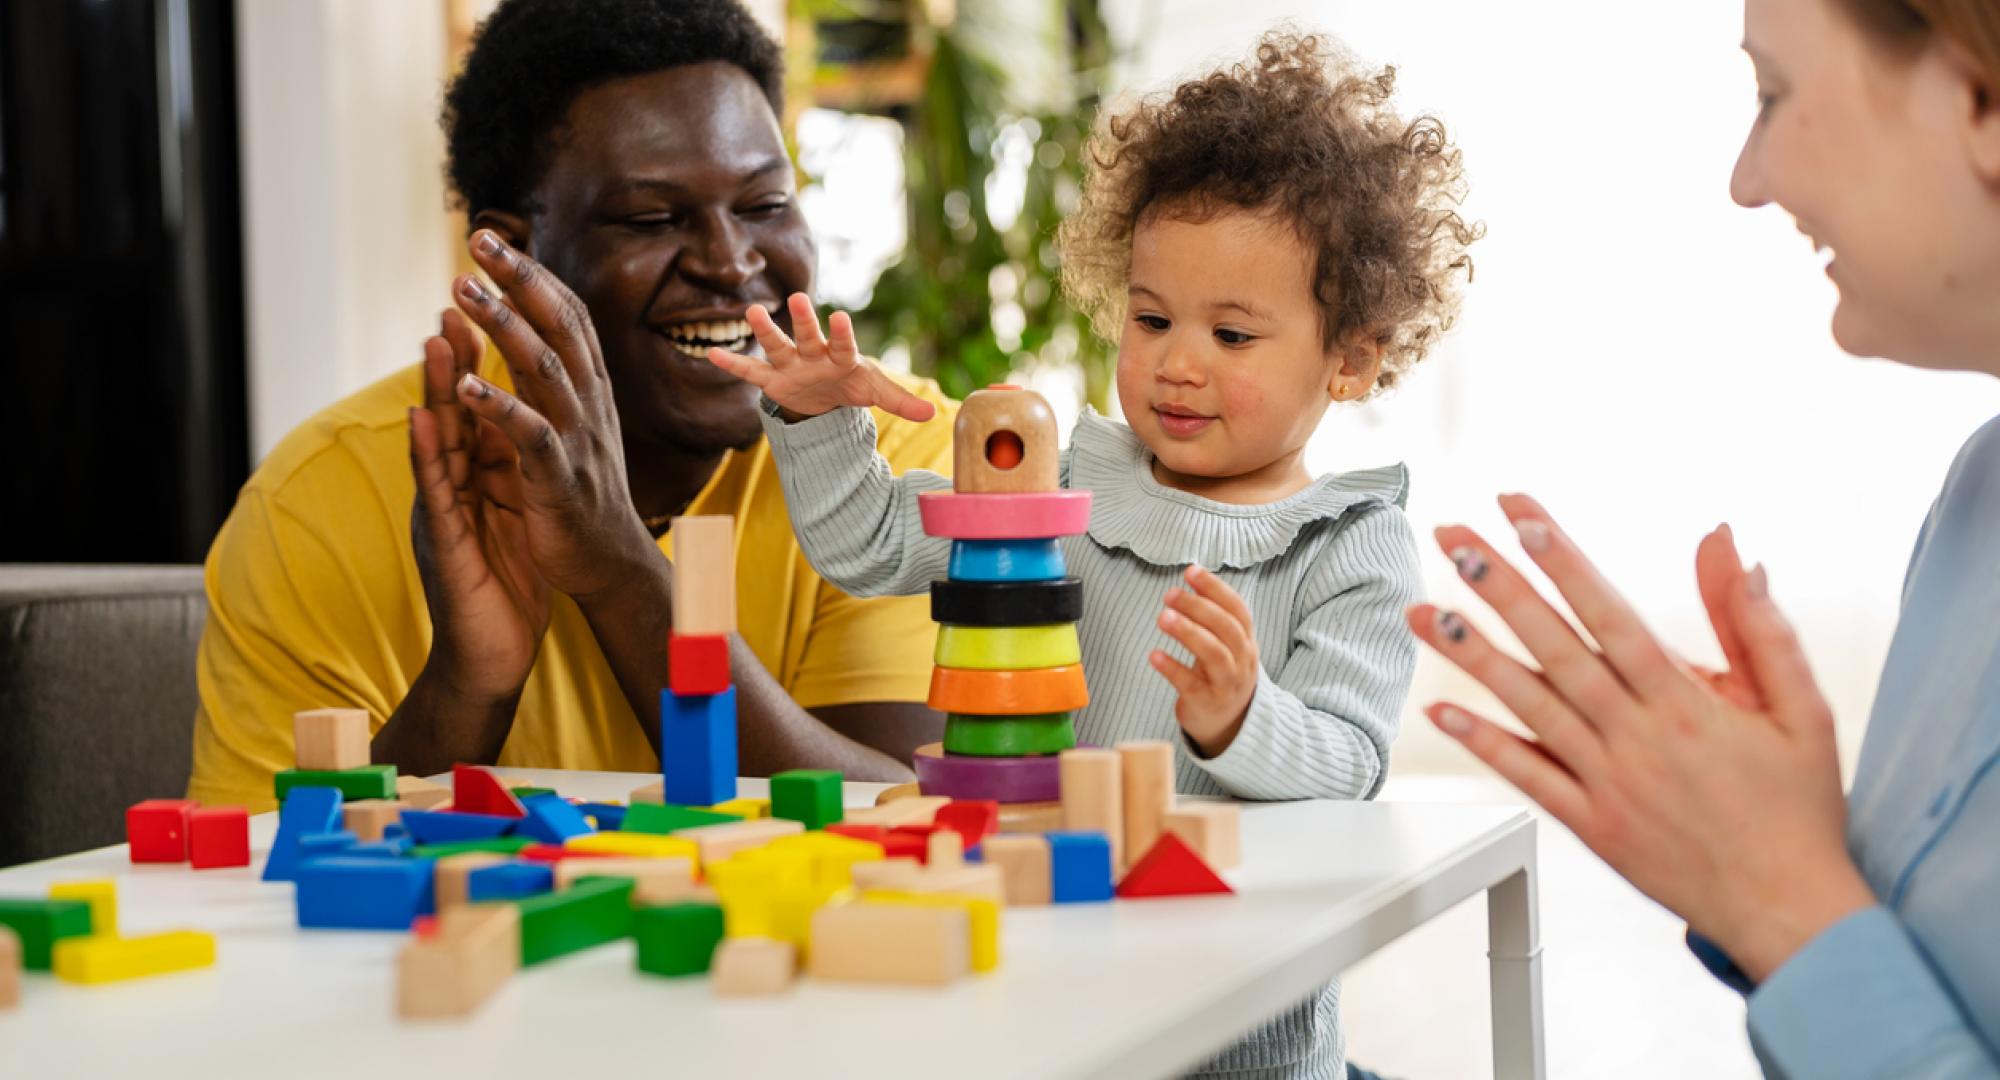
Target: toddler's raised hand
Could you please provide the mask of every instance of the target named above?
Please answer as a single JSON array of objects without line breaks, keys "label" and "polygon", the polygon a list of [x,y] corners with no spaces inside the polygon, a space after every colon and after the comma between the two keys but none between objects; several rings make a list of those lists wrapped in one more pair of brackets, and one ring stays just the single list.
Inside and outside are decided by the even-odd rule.
[{"label": "toddler's raised hand", "polygon": [[1180,663],[1162,650],[1152,650],[1148,660],[1177,689],[1176,720],[1204,754],[1212,758],[1228,748],[1247,713],[1258,683],[1259,660],[1251,613],[1243,599],[1214,573],[1199,566],[1190,566],[1183,575],[1189,589],[1170,589],[1158,621],[1159,627],[1186,648],[1195,660],[1192,667]]},{"label": "toddler's raised hand", "polygon": [[914,422],[930,420],[936,407],[913,394],[888,377],[874,361],[858,353],[851,320],[845,312],[835,312],[829,319],[831,338],[823,337],[811,301],[802,293],[795,293],[787,301],[797,341],[786,335],[761,305],[750,306],[745,315],[769,363],[714,347],[708,351],[708,361],[757,387],[796,418],[815,416],[845,406],[878,407]]}]

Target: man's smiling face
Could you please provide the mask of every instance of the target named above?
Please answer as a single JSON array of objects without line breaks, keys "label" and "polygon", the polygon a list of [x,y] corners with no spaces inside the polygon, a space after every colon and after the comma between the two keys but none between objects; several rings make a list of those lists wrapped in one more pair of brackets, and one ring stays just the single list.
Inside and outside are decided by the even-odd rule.
[{"label": "man's smiling face", "polygon": [[757,356],[743,313],[751,303],[764,304],[790,333],[783,299],[792,292],[812,293],[816,249],[796,198],[795,178],[772,107],[750,74],[719,60],[605,82],[578,94],[555,134],[550,162],[534,193],[530,251],[586,303],[601,343],[625,437],[634,443],[661,442],[701,453],[746,446],[760,436],[755,389],[704,360],[709,344]]}]

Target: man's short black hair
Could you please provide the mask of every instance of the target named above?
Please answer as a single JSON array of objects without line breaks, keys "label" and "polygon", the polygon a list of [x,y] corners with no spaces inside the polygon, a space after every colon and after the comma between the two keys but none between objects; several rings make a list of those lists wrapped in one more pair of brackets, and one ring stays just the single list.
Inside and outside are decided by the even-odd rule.
[{"label": "man's short black hair", "polygon": [[472,215],[484,210],[531,212],[530,195],[547,168],[557,129],[577,93],[610,80],[706,62],[724,61],[742,68],[758,83],[775,111],[782,112],[783,51],[737,0],[504,0],[478,30],[463,70],[446,89],[441,119],[447,138],[449,182],[460,204]]}]

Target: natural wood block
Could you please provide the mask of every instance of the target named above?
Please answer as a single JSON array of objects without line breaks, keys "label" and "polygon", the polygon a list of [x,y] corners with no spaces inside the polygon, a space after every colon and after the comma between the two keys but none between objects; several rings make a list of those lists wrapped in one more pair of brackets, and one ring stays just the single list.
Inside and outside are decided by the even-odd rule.
[{"label": "natural wood block", "polygon": [[969,967],[977,974],[995,970],[999,964],[999,937],[1001,904],[992,899],[978,896],[947,894],[926,894],[886,891],[872,891],[862,894],[863,902],[901,903],[929,907],[954,907],[964,910],[968,916]]},{"label": "natural wood block", "polygon": [[732,517],[716,515],[673,518],[670,527],[674,566],[672,604],[673,633],[685,635],[725,635],[736,631],[736,578],[734,570],[734,530]]},{"label": "natural wood block", "polygon": [[1100,831],[1110,840],[1113,869],[1122,866],[1123,836],[1122,764],[1119,754],[1114,750],[1081,748],[1062,752],[1059,756],[1064,829],[1068,831]]},{"label": "natural wood block", "polygon": [[877,794],[876,805],[882,806],[899,800],[921,796],[919,784],[912,782],[890,786]]},{"label": "natural wood block", "polygon": [[710,968],[714,992],[719,996],[762,996],[782,992],[790,987],[797,974],[798,950],[791,942],[758,937],[726,938],[714,953]]},{"label": "natural wood block", "polygon": [[594,876],[629,878],[635,882],[635,891],[646,891],[653,895],[681,896],[695,891],[694,860],[686,858],[637,858],[607,857],[603,858],[571,858],[557,861],[554,868],[554,887],[559,890],[571,887],[581,878]]},{"label": "natural wood block", "polygon": [[1237,803],[1219,802],[1191,802],[1182,804],[1167,813],[1163,821],[1164,829],[1180,837],[1211,867],[1218,870],[1240,866],[1240,807]]},{"label": "natural wood block", "polygon": [[984,864],[998,868],[1001,874],[1005,901],[1008,906],[1031,906],[1046,905],[1052,903],[1052,877],[1048,842],[1039,835],[1003,835],[986,838],[981,847]]},{"label": "natural wood block", "polygon": [[950,829],[938,829],[930,834],[927,839],[926,866],[932,869],[954,869],[965,865],[963,836]]},{"label": "natural wood block", "polygon": [[18,1005],[20,998],[21,976],[23,966],[21,942],[17,933],[10,927],[0,925],[0,1009],[7,1009]]},{"label": "natural wood block", "polygon": [[664,781],[654,781],[631,792],[627,799],[628,803],[642,803],[665,804],[663,791],[664,787]]},{"label": "natural wood block", "polygon": [[1031,802],[1027,803],[1002,803],[999,808],[998,831],[1005,833],[1039,833],[1064,829],[1062,804],[1058,802]]},{"label": "natural wood block", "polygon": [[469,904],[469,876],[474,870],[510,861],[506,856],[497,853],[473,852],[437,859],[433,871],[433,890],[436,909],[443,911],[451,906]]},{"label": "natural wood block", "polygon": [[294,720],[296,769],[312,771],[323,770],[334,771],[358,768],[370,764],[371,725],[369,712],[364,709],[327,708],[295,712]]},{"label": "natural wood block", "polygon": [[872,861],[856,863],[850,868],[851,880],[854,887],[858,889],[880,888],[885,889],[902,889],[909,882],[921,876],[924,868],[916,859],[908,857],[895,857]]},{"label": "natural wood block", "polygon": [[915,875],[907,878],[893,887],[910,893],[959,895],[981,897],[1005,904],[1004,878],[1000,867],[988,864],[964,864],[959,866],[934,869],[926,867]]},{"label": "natural wood block", "polygon": [[965,975],[970,961],[969,916],[964,908],[865,903],[821,906],[811,917],[808,971],[816,979],[944,986]]},{"label": "natural wood block", "polygon": [[1004,493],[1050,491],[1058,488],[1059,437],[1054,413],[1046,400],[1038,393],[1011,386],[995,386],[973,392],[962,401],[954,428],[954,490],[963,493]]},{"label": "natural wood block", "polygon": [[692,841],[698,846],[701,862],[705,865],[723,860],[739,851],[759,847],[779,838],[804,833],[804,826],[798,821],[780,818],[768,818],[754,821],[740,821],[683,829],[673,833],[674,837]]},{"label": "natural wood block", "polygon": [[413,809],[430,810],[442,808],[452,801],[452,793],[450,789],[419,777],[409,776],[398,776],[396,782],[396,800]]},{"label": "natural wood block", "polygon": [[399,821],[406,804],[398,800],[371,800],[346,801],[342,806],[343,828],[356,834],[357,839],[363,842],[373,842],[381,840],[386,827]]},{"label": "natural wood block", "polygon": [[465,905],[441,913],[436,934],[413,940],[403,949],[398,962],[398,1014],[407,1020],[461,1017],[471,1015],[521,967],[519,909],[512,903]]},{"label": "natural wood block", "polygon": [[1162,830],[1164,814],[1172,807],[1174,795],[1174,752],[1172,744],[1164,741],[1119,743],[1115,748],[1121,763],[1121,783],[1124,825],[1123,861],[1118,864],[1121,869],[1150,851]]},{"label": "natural wood block", "polygon": [[943,796],[914,795],[871,807],[844,811],[843,824],[875,825],[887,828],[912,825],[925,826],[932,824],[937,811],[950,802],[950,798]]}]

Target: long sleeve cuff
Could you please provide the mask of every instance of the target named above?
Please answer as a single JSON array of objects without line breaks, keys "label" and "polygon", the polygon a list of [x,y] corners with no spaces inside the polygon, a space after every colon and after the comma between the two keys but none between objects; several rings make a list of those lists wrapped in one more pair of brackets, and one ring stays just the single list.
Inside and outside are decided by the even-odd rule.
[{"label": "long sleeve cuff", "polygon": [[1710,939],[1696,932],[1691,927],[1686,930],[1685,939],[1687,946],[1699,962],[1716,978],[1726,986],[1741,994],[1748,995],[1756,989],[1755,985],[1731,957]]},{"label": "long sleeve cuff", "polygon": [[1313,711],[1260,668],[1258,684],[1242,726],[1229,746],[1213,757],[1205,757],[1184,731],[1181,736],[1190,759],[1235,797],[1262,800],[1363,797],[1376,789],[1383,762],[1374,743],[1340,718]]},{"label": "long sleeve cuff", "polygon": [[1887,909],[1877,905],[1850,915],[1818,935],[1761,984],[1749,999],[1749,1027],[1753,1045],[1769,1075],[1820,1080],[1857,1080],[1909,1076],[1967,1078],[1996,1076],[1995,1064],[1935,972],[1900,922]]}]

